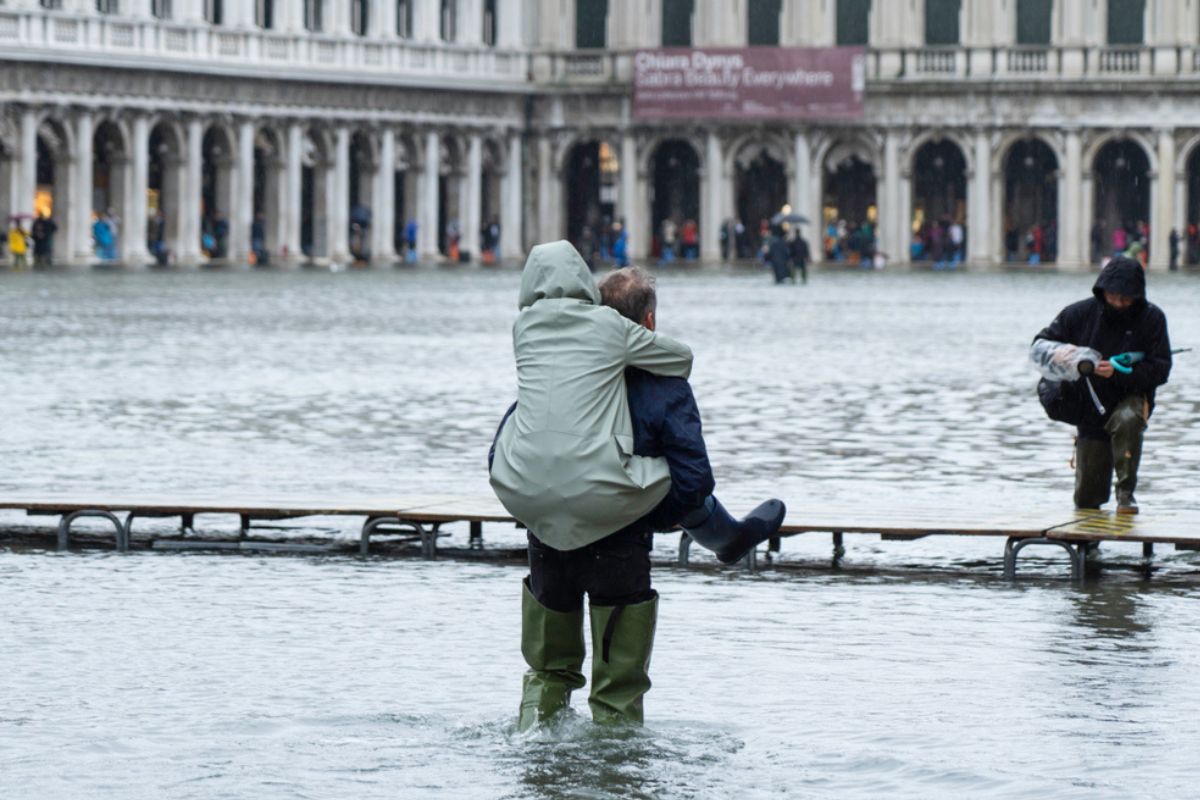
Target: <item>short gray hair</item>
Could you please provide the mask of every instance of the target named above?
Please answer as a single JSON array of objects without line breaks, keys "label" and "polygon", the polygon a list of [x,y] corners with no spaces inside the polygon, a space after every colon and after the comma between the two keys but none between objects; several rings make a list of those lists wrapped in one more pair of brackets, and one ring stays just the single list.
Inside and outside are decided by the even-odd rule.
[{"label": "short gray hair", "polygon": [[649,312],[655,311],[657,302],[655,284],[655,277],[642,268],[634,266],[615,270],[604,277],[598,285],[603,305],[611,307],[625,317],[641,325]]}]

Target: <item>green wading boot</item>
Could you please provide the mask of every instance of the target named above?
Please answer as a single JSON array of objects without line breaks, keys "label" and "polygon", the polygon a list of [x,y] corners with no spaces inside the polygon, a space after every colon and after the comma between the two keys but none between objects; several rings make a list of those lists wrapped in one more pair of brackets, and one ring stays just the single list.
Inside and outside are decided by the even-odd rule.
[{"label": "green wading boot", "polygon": [[625,723],[643,724],[643,697],[651,685],[648,673],[656,625],[658,600],[656,596],[645,602],[624,606],[590,606],[590,617],[593,647],[592,682],[589,704],[595,723],[606,725]]},{"label": "green wading boot", "polygon": [[534,598],[526,582],[523,586],[521,647],[523,656],[530,668],[524,675],[522,696],[517,730],[525,731],[563,711],[569,706],[571,692],[586,685],[582,670],[585,654],[585,645],[583,635],[583,609],[571,612],[558,612],[545,607]]},{"label": "green wading boot", "polygon": [[1112,457],[1116,481],[1117,513],[1122,515],[1137,514],[1139,510],[1134,496],[1146,422],[1143,415],[1144,401],[1141,396],[1133,396],[1121,402],[1105,426],[1111,437]]},{"label": "green wading boot", "polygon": [[1076,442],[1075,451],[1075,481],[1074,504],[1077,509],[1098,509],[1110,499],[1113,469],[1112,464],[1112,447],[1110,442],[1079,437]]}]

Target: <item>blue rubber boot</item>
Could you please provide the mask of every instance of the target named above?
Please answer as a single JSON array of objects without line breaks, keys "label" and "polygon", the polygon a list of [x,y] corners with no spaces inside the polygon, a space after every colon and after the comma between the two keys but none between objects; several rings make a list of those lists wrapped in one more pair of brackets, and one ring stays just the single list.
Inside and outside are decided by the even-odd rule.
[{"label": "blue rubber boot", "polygon": [[783,522],[786,512],[786,506],[781,500],[771,499],[761,504],[740,521],[733,518],[715,497],[710,495],[705,501],[704,507],[683,520],[681,526],[696,543],[714,552],[721,563],[732,564],[740,560],[759,544],[775,535]]}]

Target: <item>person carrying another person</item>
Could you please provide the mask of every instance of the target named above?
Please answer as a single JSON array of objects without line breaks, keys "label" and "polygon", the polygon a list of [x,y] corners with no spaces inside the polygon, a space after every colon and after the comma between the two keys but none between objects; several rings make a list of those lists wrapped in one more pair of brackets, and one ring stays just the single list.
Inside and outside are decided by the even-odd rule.
[{"label": "person carrying another person", "polygon": [[[594,721],[641,723],[659,599],[649,580],[650,531],[679,521],[698,543],[715,549],[723,560],[735,559],[777,531],[786,510],[780,501],[769,501],[739,523],[711,496],[711,476],[699,434],[699,419],[681,419],[692,411],[678,387],[649,386],[634,398],[643,413],[634,424],[625,377],[627,366],[686,383],[692,363],[691,349],[670,338],[642,325],[605,306],[585,261],[567,241],[539,245],[531,251],[522,275],[518,317],[513,330],[519,398],[503,417],[489,454],[490,483],[504,507],[528,529],[530,569],[522,596],[522,652],[529,667],[524,677],[518,728],[525,730],[568,707],[571,692],[584,686],[583,596],[588,595],[593,658],[590,705]],[[653,294],[642,293],[631,313],[653,309]]]},{"label": "person carrying another person", "polygon": [[1154,406],[1156,388],[1168,381],[1172,360],[1166,318],[1161,309],[1146,300],[1145,274],[1139,262],[1120,255],[1110,260],[1094,283],[1093,296],[1065,307],[1051,323],[1034,337],[1034,347],[1041,341],[1091,348],[1103,358],[1093,366],[1091,375],[1076,382],[1069,390],[1080,394],[1068,421],[1077,426],[1074,503],[1078,509],[1097,509],[1109,500],[1115,470],[1118,514],[1137,514],[1135,491],[1145,429]]}]

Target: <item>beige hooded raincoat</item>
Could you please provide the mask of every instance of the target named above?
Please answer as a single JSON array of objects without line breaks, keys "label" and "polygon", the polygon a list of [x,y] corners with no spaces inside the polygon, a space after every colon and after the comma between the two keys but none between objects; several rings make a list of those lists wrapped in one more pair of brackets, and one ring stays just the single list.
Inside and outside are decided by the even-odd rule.
[{"label": "beige hooded raincoat", "polygon": [[490,483],[505,508],[547,545],[563,551],[585,546],[618,530],[649,512],[666,496],[671,483],[665,459],[633,456],[633,435],[624,376],[626,366],[635,366],[657,374],[687,378],[693,358],[689,347],[650,331],[603,305],[588,266],[570,243],[561,241],[535,246],[529,256],[522,275],[518,316],[513,332],[518,384],[518,406],[498,436]]}]

